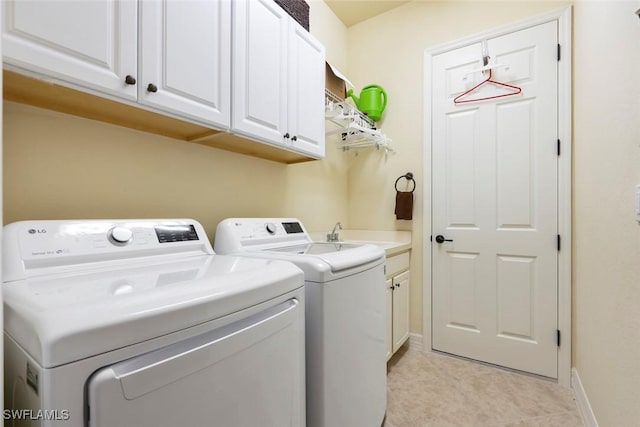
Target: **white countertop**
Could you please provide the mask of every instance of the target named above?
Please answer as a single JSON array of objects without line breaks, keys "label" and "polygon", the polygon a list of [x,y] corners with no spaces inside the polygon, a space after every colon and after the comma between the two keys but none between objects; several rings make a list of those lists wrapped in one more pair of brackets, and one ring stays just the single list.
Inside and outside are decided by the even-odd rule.
[{"label": "white countertop", "polygon": [[[403,252],[407,251],[411,249],[411,231],[390,231],[368,230],[351,230],[345,229],[339,230],[339,237],[340,241],[348,243],[365,243],[378,245],[384,249],[387,257]],[[322,232],[309,232],[310,237],[314,240],[319,241],[326,241],[327,230]]]}]

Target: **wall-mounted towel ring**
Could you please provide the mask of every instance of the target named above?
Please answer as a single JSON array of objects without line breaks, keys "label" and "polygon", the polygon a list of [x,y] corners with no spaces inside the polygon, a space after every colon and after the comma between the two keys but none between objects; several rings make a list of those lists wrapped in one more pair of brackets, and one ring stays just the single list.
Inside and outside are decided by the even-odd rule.
[{"label": "wall-mounted towel ring", "polygon": [[407,180],[407,181],[411,181],[413,184],[413,189],[409,192],[413,193],[416,187],[416,183],[413,177],[413,173],[411,172],[407,172],[406,174],[399,177],[397,179],[395,182],[395,187],[396,191],[400,191],[397,187],[398,182],[403,178]]},{"label": "wall-mounted towel ring", "polygon": [[[412,220],[413,202],[413,193],[416,187],[416,183],[413,177],[413,173],[409,172],[408,173],[397,178],[395,183],[396,195],[395,215],[398,220]],[[397,189],[397,185],[401,178],[403,178],[407,180],[413,182],[413,190],[404,192]]]}]

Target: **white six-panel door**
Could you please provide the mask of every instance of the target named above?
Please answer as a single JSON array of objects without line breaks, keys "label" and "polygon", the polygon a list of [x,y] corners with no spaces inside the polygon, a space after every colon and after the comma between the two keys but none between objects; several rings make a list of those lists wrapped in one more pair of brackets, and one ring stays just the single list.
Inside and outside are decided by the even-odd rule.
[{"label": "white six-panel door", "polygon": [[[455,105],[453,99],[485,77],[482,72],[467,74],[482,65],[483,46],[479,43],[434,56],[432,64],[433,87],[432,108],[433,140],[432,155],[433,190],[432,207],[433,252],[432,267],[432,336],[434,349],[557,379],[557,114],[557,22],[551,22],[486,41],[491,63],[503,64],[493,70],[493,79],[520,86],[522,94],[492,100]],[[488,87],[478,93],[486,95],[501,93],[500,89]],[[436,242],[436,234],[453,241]]]}]

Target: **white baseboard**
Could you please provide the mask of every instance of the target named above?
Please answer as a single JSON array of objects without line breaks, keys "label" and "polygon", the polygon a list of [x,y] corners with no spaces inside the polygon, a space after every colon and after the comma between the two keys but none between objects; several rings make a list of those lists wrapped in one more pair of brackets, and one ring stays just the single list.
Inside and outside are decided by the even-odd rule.
[{"label": "white baseboard", "polygon": [[423,337],[421,334],[411,333],[409,335],[409,348],[412,350],[423,351]]},{"label": "white baseboard", "polygon": [[580,379],[576,368],[574,367],[571,372],[571,385],[576,401],[578,409],[586,427],[598,427],[598,423]]}]

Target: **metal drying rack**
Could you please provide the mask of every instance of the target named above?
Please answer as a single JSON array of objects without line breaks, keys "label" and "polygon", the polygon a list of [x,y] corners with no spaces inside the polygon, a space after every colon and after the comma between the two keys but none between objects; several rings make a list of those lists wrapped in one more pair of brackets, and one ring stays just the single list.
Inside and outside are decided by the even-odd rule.
[{"label": "metal drying rack", "polygon": [[326,136],[339,135],[337,146],[344,151],[355,149],[374,147],[378,150],[384,150],[385,155],[395,152],[389,145],[392,140],[378,129],[375,122],[345,100],[342,100],[330,91],[325,88],[325,119],[338,127],[326,132]]}]

